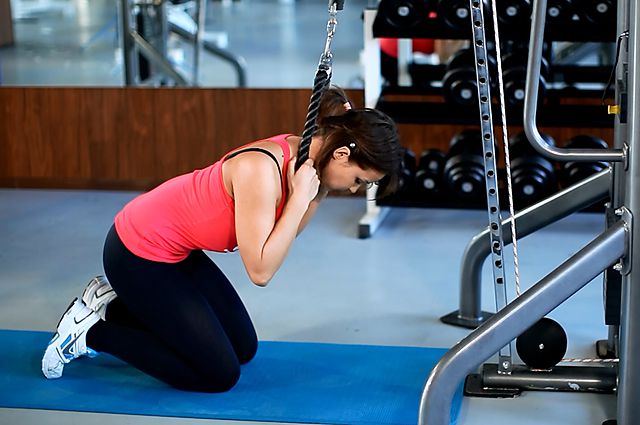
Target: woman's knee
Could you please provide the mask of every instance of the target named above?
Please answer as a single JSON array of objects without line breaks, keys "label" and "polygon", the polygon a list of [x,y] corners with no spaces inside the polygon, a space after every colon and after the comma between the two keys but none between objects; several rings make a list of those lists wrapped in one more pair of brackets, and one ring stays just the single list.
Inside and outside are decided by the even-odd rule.
[{"label": "woman's knee", "polygon": [[237,349],[236,354],[238,358],[240,364],[245,364],[252,360],[255,356],[257,352],[258,346],[257,338],[255,338],[246,340],[243,345],[240,349]]},{"label": "woman's knee", "polygon": [[236,367],[230,367],[219,371],[213,375],[207,374],[201,374],[202,377],[199,383],[195,385],[195,391],[201,392],[214,393],[226,392],[233,388],[237,383],[240,377],[240,369],[239,365]]}]

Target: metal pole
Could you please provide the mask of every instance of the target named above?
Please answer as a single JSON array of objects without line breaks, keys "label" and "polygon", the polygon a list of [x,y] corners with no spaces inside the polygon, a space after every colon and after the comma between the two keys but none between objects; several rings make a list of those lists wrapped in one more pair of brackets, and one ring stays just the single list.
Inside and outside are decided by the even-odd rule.
[{"label": "metal pole", "polygon": [[[231,64],[236,72],[238,80],[238,87],[247,87],[246,64],[246,60],[241,56],[234,54],[223,48],[218,47],[215,42],[214,42],[205,39],[200,42],[203,48],[210,53]],[[169,22],[169,27],[172,32],[190,42],[194,43],[194,39],[195,35],[186,29],[179,26],[173,22]]]},{"label": "metal pole", "polygon": [[624,160],[624,155],[621,149],[604,150],[596,149],[564,149],[549,145],[542,137],[537,128],[536,120],[541,61],[544,41],[544,29],[547,7],[547,0],[534,0],[531,26],[529,56],[527,71],[524,114],[523,120],[525,133],[535,149],[543,155],[549,158],[560,161],[605,161],[612,162]]},{"label": "metal pole", "polygon": [[626,236],[626,224],[624,220],[620,220],[593,240],[569,259],[500,311],[447,352],[434,368],[426,382],[420,405],[419,418],[419,425],[448,425],[450,421],[450,409],[454,394],[464,377],[475,369],[483,362],[527,329],[539,319],[559,305],[584,286],[604,270],[625,254]]},{"label": "metal pole", "polygon": [[[612,176],[612,169],[608,168],[587,178],[582,181],[516,213],[514,216],[520,239],[552,223],[608,197],[611,186]],[[469,240],[462,258],[460,278],[460,303],[459,310],[442,317],[441,320],[446,323],[467,328],[476,328],[492,314],[481,310],[482,267],[487,257],[490,253],[491,246],[486,242],[491,229],[487,228]],[[512,243],[510,217],[502,221],[504,244]]]},{"label": "metal pole", "polygon": [[[630,234],[631,238],[630,251],[623,265],[623,272],[629,271],[623,276],[622,285],[621,322],[620,329],[620,370],[618,394],[617,420],[618,425],[629,425],[636,424],[640,415],[640,340],[640,271],[640,257],[637,253],[637,247],[640,240],[640,227],[632,225]],[[629,159],[626,174],[625,203],[632,216],[638,215],[640,211],[640,150],[640,109],[637,103],[640,97],[640,51],[640,8],[635,0],[630,0],[629,5],[628,80],[628,94],[627,98]]]},{"label": "metal pole", "polygon": [[129,0],[119,0],[119,14],[120,34],[122,50],[124,71],[124,82],[125,86],[131,86],[136,84],[135,76],[137,73],[136,61],[132,58],[135,54],[135,45],[129,34],[131,30],[131,25],[130,21],[131,17],[130,12],[130,5]]},{"label": "metal pole", "polygon": [[159,52],[140,35],[136,31],[130,30],[129,33],[129,37],[133,40],[140,51],[148,60],[161,69],[163,73],[164,73],[175,81],[178,86],[187,86],[189,85],[185,78],[177,72],[164,56]]},{"label": "metal pole", "polygon": [[194,49],[192,84],[194,85],[198,85],[200,59],[201,43],[204,33],[206,13],[206,0],[196,0],[196,11],[195,16],[197,25],[194,37],[193,49]]}]

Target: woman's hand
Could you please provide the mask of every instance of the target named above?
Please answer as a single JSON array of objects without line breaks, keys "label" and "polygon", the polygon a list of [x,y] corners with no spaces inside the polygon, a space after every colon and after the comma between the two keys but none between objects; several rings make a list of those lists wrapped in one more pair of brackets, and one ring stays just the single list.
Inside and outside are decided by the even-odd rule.
[{"label": "woman's hand", "polygon": [[295,170],[296,158],[294,157],[289,161],[288,168],[287,179],[289,191],[289,199],[295,199],[300,202],[303,202],[306,207],[313,199],[315,199],[318,193],[320,182],[317,172],[313,165],[313,160],[310,158],[302,164],[298,170]]}]

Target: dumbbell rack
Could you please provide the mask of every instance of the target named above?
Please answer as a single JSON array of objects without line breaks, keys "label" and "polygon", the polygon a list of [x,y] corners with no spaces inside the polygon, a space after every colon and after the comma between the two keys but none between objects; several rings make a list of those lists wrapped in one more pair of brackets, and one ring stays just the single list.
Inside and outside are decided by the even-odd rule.
[{"label": "dumbbell rack", "polygon": [[[383,87],[383,82],[379,73],[380,55],[376,37],[400,38],[399,61],[401,67],[422,67],[433,81],[441,80],[445,70],[445,65],[408,65],[409,46],[407,38],[470,39],[471,33],[468,25],[464,28],[453,28],[437,16],[442,1],[433,0],[411,1],[396,1],[382,0],[377,9],[366,9],[364,16],[364,42],[363,60],[365,64],[365,106],[378,108],[388,114],[399,124],[443,124],[476,126],[477,105],[458,105],[442,101],[443,89],[438,83],[415,86],[400,85]],[[593,128],[613,128],[614,118],[607,114],[606,107],[596,104],[565,104],[564,97],[599,99],[603,90],[558,89],[547,91],[545,108],[539,112],[540,124],[547,127],[580,127],[586,122]],[[435,200],[416,199],[412,197],[394,196],[377,201],[367,201],[367,214],[359,222],[359,237],[364,238],[371,236],[384,219],[389,207],[448,208],[470,208],[466,203],[452,198]],[[611,13],[613,25],[596,25],[586,19],[572,19],[561,24],[550,22],[545,32],[545,41],[598,42],[615,42],[615,13]],[[610,67],[587,66],[552,66],[549,79],[550,84],[563,80],[569,84],[598,80],[605,76]],[[415,19],[407,25],[407,19],[399,25],[388,17],[389,8],[408,7],[409,13],[423,13],[424,19]],[[501,38],[509,40],[527,40],[529,28],[521,25],[514,27],[501,27]],[[522,108],[514,107],[508,111],[510,125],[522,125]],[[500,117],[499,112],[494,104],[494,117]],[[483,204],[471,207],[484,208]]]},{"label": "dumbbell rack", "polygon": [[[377,8],[380,17],[373,22],[373,34],[377,37],[445,39],[471,39],[470,28],[466,25],[471,16],[460,13],[464,7],[468,15],[468,6],[464,0],[422,0],[418,1],[396,0],[382,0]],[[564,19],[551,20],[547,17],[547,28],[545,28],[545,40],[558,41],[594,42],[615,40],[616,11],[612,8],[596,23],[586,17],[583,10],[577,10],[572,1],[556,1],[549,9],[555,6],[563,10]],[[512,40],[529,40],[530,19],[515,25],[501,25],[501,37]],[[530,3],[525,0],[518,3]],[[489,6],[485,5],[485,11]]]}]

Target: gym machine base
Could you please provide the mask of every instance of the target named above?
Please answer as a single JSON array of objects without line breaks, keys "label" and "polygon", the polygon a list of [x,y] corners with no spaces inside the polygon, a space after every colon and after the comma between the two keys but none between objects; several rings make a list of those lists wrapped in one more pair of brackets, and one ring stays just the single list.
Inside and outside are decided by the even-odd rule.
[{"label": "gym machine base", "polygon": [[[533,0],[534,8],[530,47],[531,54],[527,70],[527,89],[524,115],[525,131],[536,149],[548,157],[560,160],[577,160],[598,159],[615,163],[613,167],[612,205],[615,209],[615,220],[608,222],[605,230],[577,253],[487,320],[448,352],[432,371],[426,382],[420,405],[419,420],[420,425],[444,425],[449,423],[449,410],[454,393],[464,378],[511,341],[601,273],[611,267],[622,275],[622,281],[618,353],[619,367],[602,367],[599,373],[601,380],[596,389],[605,389],[609,378],[606,372],[615,371],[617,375],[614,390],[617,395],[617,418],[605,424],[632,425],[640,415],[640,361],[640,332],[634,324],[640,322],[640,291],[637,271],[640,266],[640,257],[633,252],[634,241],[640,240],[640,230],[633,223],[633,215],[640,210],[640,194],[637,189],[640,182],[640,140],[640,108],[634,101],[640,97],[640,57],[640,6],[634,1],[618,0],[618,34],[628,31],[628,43],[622,51],[620,66],[617,71],[616,101],[626,113],[616,115],[615,130],[616,145],[623,148],[607,151],[603,157],[592,151],[569,151],[546,146],[537,129],[535,116],[544,22],[547,5],[547,0]],[[507,381],[511,384],[525,388],[536,383],[532,375],[518,380],[519,368],[514,369],[498,378],[486,372],[487,380]],[[481,386],[486,387],[489,383],[483,382]]]},{"label": "gym machine base", "polygon": [[[449,410],[453,396],[460,383],[482,363],[548,313],[578,291],[609,266],[617,262],[625,253],[628,224],[621,220],[602,234],[512,302],[494,315],[445,354],[440,362],[435,366],[427,380],[421,401],[419,415],[421,425],[449,425]],[[483,382],[482,386],[489,386]]]},{"label": "gym machine base", "polygon": [[602,367],[582,366],[557,366],[549,370],[533,370],[525,366],[515,365],[509,374],[499,373],[497,364],[484,364],[480,373],[468,375],[465,382],[465,395],[479,397],[513,397],[519,395],[522,391],[528,390],[610,393],[614,393],[617,382],[617,366]]}]

